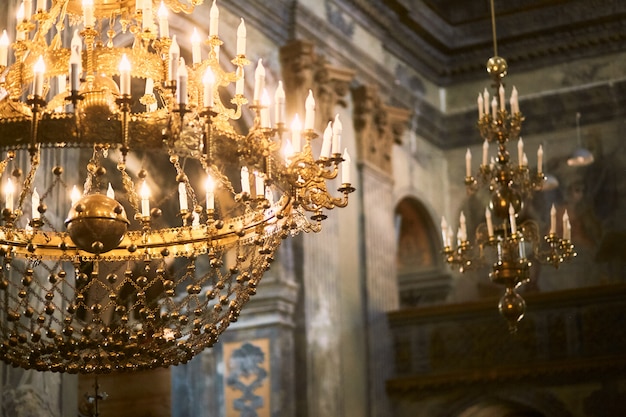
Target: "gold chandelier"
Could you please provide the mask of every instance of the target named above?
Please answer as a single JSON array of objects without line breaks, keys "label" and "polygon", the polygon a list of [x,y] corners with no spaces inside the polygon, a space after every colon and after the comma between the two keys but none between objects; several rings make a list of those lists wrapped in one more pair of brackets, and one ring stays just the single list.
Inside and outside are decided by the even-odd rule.
[{"label": "gold chandelier", "polygon": [[[280,82],[272,106],[265,85],[265,71],[260,59],[255,71],[254,96],[249,106],[244,90],[246,31],[243,19],[237,30],[236,55],[230,63],[220,63],[219,10],[214,0],[210,10],[209,36],[202,42],[196,30],[191,39],[191,65],[185,63],[176,36],[169,36],[168,13],[190,13],[202,0],[192,2],[139,0],[54,0],[48,9],[46,0],[38,0],[34,9],[31,1],[24,1],[18,10],[15,41],[10,45],[5,32],[0,41],[3,98],[0,102],[0,141],[4,154],[0,167],[4,203],[0,233],[0,358],[22,368],[78,373],[144,369],[183,363],[218,340],[218,336],[237,318],[267,270],[282,239],[302,231],[319,231],[327,210],[346,206],[351,191],[349,155],[341,153],[341,123],[338,118],[324,131],[321,155],[313,155],[315,101],[311,91],[306,101],[303,126],[296,117],[289,130],[285,123],[285,93]],[[238,133],[234,125],[248,108],[255,119],[247,134]],[[131,47],[119,46],[117,36],[132,37]],[[327,188],[334,181],[340,196],[334,197]],[[83,149],[90,155],[83,165],[79,164]],[[341,182],[335,181],[341,165]],[[235,84],[234,93],[226,88]]]},{"label": "gold chandelier", "polygon": [[[543,238],[538,223],[532,220],[526,220],[518,224],[518,217],[528,199],[535,192],[541,190],[546,179],[542,167],[544,155],[541,145],[537,152],[537,172],[531,172],[520,133],[524,118],[519,109],[518,92],[514,86],[511,92],[508,110],[503,79],[507,75],[508,66],[505,59],[498,56],[495,29],[495,17],[493,0],[491,0],[491,11],[494,47],[494,56],[487,61],[487,72],[492,76],[495,91],[491,100],[487,88],[478,97],[478,129],[483,140],[482,159],[477,176],[472,175],[472,156],[468,148],[466,155],[466,169],[465,184],[469,193],[475,193],[480,186],[488,189],[490,200],[485,212],[485,222],[477,226],[475,242],[471,242],[467,232],[466,218],[461,211],[455,246],[453,233],[445,218],[442,219],[443,254],[447,262],[458,267],[461,272],[474,268],[490,264],[492,270],[489,274],[491,282],[505,286],[505,292],[499,302],[499,311],[508,322],[511,331],[515,332],[525,312],[525,301],[517,292],[517,288],[529,281],[532,259],[558,268],[560,263],[576,256],[571,240],[571,226],[566,211],[563,216],[563,236],[557,236],[556,209],[552,205],[549,231]],[[517,143],[517,158],[512,158],[508,150],[509,142]],[[498,146],[495,158],[489,159],[489,146],[492,142]]]}]

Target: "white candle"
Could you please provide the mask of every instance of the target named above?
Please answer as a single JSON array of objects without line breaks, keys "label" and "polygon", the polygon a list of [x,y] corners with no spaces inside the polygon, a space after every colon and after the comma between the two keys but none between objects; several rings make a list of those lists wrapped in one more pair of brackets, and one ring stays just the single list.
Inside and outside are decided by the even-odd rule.
[{"label": "white candle", "polygon": [[522,164],[525,167],[529,166],[528,165],[528,159],[526,154],[525,152],[523,153]]},{"label": "white candle", "polygon": [[74,185],[70,193],[71,206],[73,207],[80,199],[81,198],[81,194],[76,185]]},{"label": "white candle", "polygon": [[40,214],[38,210],[38,207],[40,203],[40,196],[37,191],[36,186],[33,190],[31,198],[31,202],[32,220],[36,220],[40,218]]},{"label": "white candle", "polygon": [[215,79],[213,72],[208,66],[203,77],[204,92],[203,97],[204,107],[209,108],[213,107],[214,103],[214,95],[213,91],[214,87]]},{"label": "white candle", "polygon": [[570,240],[571,238],[570,228],[569,217],[567,211],[568,210],[565,210],[562,218],[563,238],[565,240]]},{"label": "white candle", "polygon": [[[65,97],[66,89],[66,76],[65,74],[61,74],[56,77],[57,83],[57,94],[63,94]],[[59,113],[64,111],[65,106],[63,104],[55,108],[55,112]]]},{"label": "white candle", "polygon": [[480,119],[483,117],[484,113],[484,106],[482,94],[478,93],[477,104],[478,108],[478,112],[479,118]]},{"label": "white candle", "polygon": [[142,26],[143,30],[147,30],[148,31],[152,30],[153,26],[152,5],[152,0],[145,0],[143,5],[142,22]]},{"label": "white candle", "polygon": [[114,189],[113,189],[111,184],[109,182],[107,189],[106,196],[111,199],[115,199],[115,194]]},{"label": "white candle", "polygon": [[494,236],[494,231],[491,212],[488,207],[487,207],[485,211],[485,215],[488,233],[489,238]]},{"label": "white candle", "polygon": [[517,147],[518,153],[518,162],[520,166],[523,166],[524,148],[524,146],[522,138],[520,137],[518,141]]},{"label": "white candle", "polygon": [[515,212],[515,211],[512,205],[510,205],[509,208],[509,217],[511,228],[511,233],[513,234],[517,233],[516,217]]},{"label": "white candle", "polygon": [[449,246],[448,241],[448,224],[444,216],[442,216],[441,224],[442,242],[444,246]]},{"label": "white candle", "polygon": [[279,81],[274,97],[275,113],[275,124],[284,123],[285,117],[285,102],[286,98],[284,90],[282,81]]},{"label": "white candle", "polygon": [[37,12],[45,12],[47,9],[47,1],[45,0],[37,0],[37,4],[36,8]]},{"label": "white candle", "polygon": [[484,111],[485,115],[488,115],[489,113],[489,106],[490,102],[489,100],[490,96],[488,91],[485,87],[483,94]]},{"label": "white candle", "polygon": [[185,182],[180,182],[178,183],[178,187],[179,201],[180,211],[187,211],[188,209],[188,203],[186,186]]},{"label": "white candle", "polygon": [[36,96],[43,97],[43,89],[45,68],[45,64],[42,56],[39,57],[35,64],[33,68],[34,75],[33,82],[33,94]]},{"label": "white candle", "polygon": [[265,80],[265,69],[262,63],[262,58],[259,58],[257,66],[255,72],[255,82],[253,100],[257,105],[261,97],[262,92],[264,88]]},{"label": "white candle", "polygon": [[196,28],[194,26],[193,32],[191,36],[192,54],[192,62],[193,64],[197,64],[201,61],[200,38]]},{"label": "white candle", "polygon": [[491,104],[492,112],[492,116],[494,120],[494,123],[497,118],[497,113],[498,105],[496,97],[493,97]]},{"label": "white candle", "polygon": [[255,184],[255,188],[256,198],[263,198],[265,195],[265,190],[263,176],[257,172],[254,172]]},{"label": "white candle", "polygon": [[461,241],[467,241],[467,236],[466,219],[463,212],[461,210],[459,221],[460,226],[459,229],[459,234]]},{"label": "white candle", "polygon": [[294,118],[291,125],[292,137],[292,152],[300,152],[301,148],[301,137],[302,125],[299,118],[298,114],[295,114]]},{"label": "white candle", "polygon": [[186,67],[184,58],[180,58],[180,62],[178,68],[177,96],[178,103],[182,106],[186,105],[188,102],[187,90],[188,74]]},{"label": "white candle", "polygon": [[342,167],[342,183],[345,184],[351,184],[351,171],[350,173],[351,165],[351,158],[346,148],[344,151],[343,156],[343,162],[341,163]]},{"label": "white candle", "polygon": [[78,33],[78,30],[75,30],[71,42],[70,69],[70,87],[72,91],[78,91],[80,87],[80,76],[82,72],[82,41]]},{"label": "white candle", "polygon": [[94,10],[94,4],[93,0],[82,0],[83,14],[83,18],[84,26],[87,27],[93,27],[95,23]]},{"label": "white candle", "polygon": [[260,126],[263,128],[271,128],[270,114],[270,110],[269,108],[270,104],[270,100],[269,95],[266,89],[264,89],[261,98],[260,105]]},{"label": "white candle", "polygon": [[167,8],[162,0],[159,8],[157,13],[158,17],[159,25],[159,34],[161,38],[165,38],[169,37],[169,31],[168,12]]},{"label": "white candle", "polygon": [[466,164],[466,177],[471,177],[472,166],[471,159],[472,161],[472,157],[470,149],[468,148],[466,152],[465,158]]},{"label": "white candle", "polygon": [[[18,9],[16,13],[16,21],[19,23],[25,20],[24,7],[24,2],[22,2],[18,8]],[[16,36],[16,40],[19,41],[25,40],[26,33],[25,32],[21,30],[17,30]]]},{"label": "white candle", "polygon": [[506,109],[505,104],[505,91],[503,85],[500,85],[499,90],[499,96],[500,106],[500,110],[503,111]]},{"label": "white candle", "polygon": [[32,13],[32,0],[24,0],[23,5],[24,3],[24,19],[26,20],[30,20]]},{"label": "white candle", "polygon": [[294,155],[294,149],[291,142],[288,139],[284,141],[283,152],[284,157],[286,162],[286,165],[289,165],[291,157]]},{"label": "white candle", "polygon": [[511,111],[512,115],[513,114],[519,113],[518,92],[515,86],[513,86],[513,87],[510,99]]},{"label": "white candle", "polygon": [[250,190],[249,173],[248,168],[244,166],[244,167],[241,168],[241,179],[242,193],[245,193],[250,194]]},{"label": "white candle", "polygon": [[305,101],[305,115],[304,130],[313,130],[315,122],[315,102],[312,91],[310,89],[308,95]]},{"label": "white candle", "polygon": [[6,30],[2,30],[4,31],[0,37],[0,65],[3,66],[7,66],[8,64],[8,48],[10,44],[10,43]]},{"label": "white candle", "polygon": [[552,204],[550,212],[550,234],[552,235],[556,234],[556,216],[557,212],[554,204]]},{"label": "white candle", "polygon": [[483,144],[482,153],[482,164],[483,166],[487,166],[488,162],[488,156],[489,148],[489,144],[487,140],[485,140]]},{"label": "white candle", "polygon": [[337,154],[340,152],[341,144],[341,139],[342,131],[343,127],[338,114],[337,114],[334,120],[333,126],[332,147],[332,154]]},{"label": "white candle", "polygon": [[149,217],[150,215],[150,203],[149,205],[150,190],[148,186],[146,181],[144,180],[142,183],[140,190],[141,204],[141,208],[142,216],[145,217]]},{"label": "white candle", "polygon": [[235,94],[238,95],[243,95],[244,91],[245,82],[244,77],[245,79],[244,68],[242,67],[238,67],[236,71],[237,78],[236,83]]},{"label": "white candle", "polygon": [[543,150],[542,145],[540,145],[537,152],[537,170],[538,174],[542,174],[543,154],[544,154]]},{"label": "white candle", "polygon": [[7,209],[12,211],[14,207],[14,199],[15,187],[11,178],[9,178],[5,186],[5,193],[6,207]]},{"label": "white candle", "polygon": [[169,51],[169,80],[174,81],[178,79],[178,72],[180,52],[180,48],[176,40],[176,35],[173,35],[172,40]]},{"label": "white candle", "polygon": [[214,0],[210,9],[209,33],[209,36],[218,36],[219,16],[219,10],[216,4],[216,0]]},{"label": "white candle", "polygon": [[332,128],[332,124],[333,123],[329,122],[323,133],[323,140],[320,155],[321,158],[326,158],[330,157],[330,155],[332,144],[332,138],[333,132]]},{"label": "white candle", "polygon": [[237,32],[236,54],[239,56],[245,56],[246,46],[246,39],[247,33],[245,24],[243,18],[241,18],[241,22],[238,27]]},{"label": "white candle", "polygon": [[212,210],[215,208],[214,193],[215,184],[214,181],[210,175],[207,175],[207,177],[205,182],[206,198],[205,196],[206,202],[206,209],[208,210]]},{"label": "white candle", "polygon": [[123,95],[131,95],[131,67],[130,62],[126,54],[123,54],[119,65],[120,77],[120,93]]}]

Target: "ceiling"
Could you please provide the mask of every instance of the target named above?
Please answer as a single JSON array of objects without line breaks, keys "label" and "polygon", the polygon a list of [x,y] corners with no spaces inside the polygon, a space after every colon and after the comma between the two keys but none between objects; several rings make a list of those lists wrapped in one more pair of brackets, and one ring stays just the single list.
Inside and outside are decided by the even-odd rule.
[{"label": "ceiling", "polygon": [[[490,0],[352,0],[376,21],[396,52],[402,53],[408,62],[434,81],[444,85],[484,75],[485,61],[494,54],[490,7]],[[509,64],[521,70],[575,59],[626,50],[626,0],[494,0],[496,20],[498,54],[506,58]]]}]

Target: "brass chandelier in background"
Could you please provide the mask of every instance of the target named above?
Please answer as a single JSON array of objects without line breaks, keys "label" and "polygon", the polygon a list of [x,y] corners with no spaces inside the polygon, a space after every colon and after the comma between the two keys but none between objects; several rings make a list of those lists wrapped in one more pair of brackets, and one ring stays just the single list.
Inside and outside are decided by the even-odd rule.
[{"label": "brass chandelier in background", "polygon": [[[552,205],[549,232],[543,237],[538,223],[530,219],[521,222],[518,216],[534,192],[541,190],[546,179],[542,167],[544,155],[541,145],[537,152],[537,171],[531,172],[520,133],[524,118],[519,109],[518,92],[514,86],[511,91],[508,108],[503,80],[507,73],[508,67],[505,59],[497,55],[494,3],[490,0],[493,35],[494,56],[487,61],[487,71],[493,79],[494,92],[491,99],[487,89],[478,95],[478,129],[483,140],[482,159],[477,176],[472,175],[472,158],[469,148],[466,154],[466,171],[465,184],[469,193],[474,193],[481,187],[487,188],[490,200],[485,212],[485,222],[477,226],[475,242],[471,242],[468,234],[465,216],[461,212],[455,246],[453,232],[446,220],[442,217],[443,254],[447,262],[458,267],[461,272],[471,269],[491,264],[490,280],[505,287],[505,292],[499,302],[499,311],[508,322],[511,331],[515,332],[525,312],[525,302],[516,289],[530,280],[530,270],[533,260],[551,265],[558,269],[560,263],[576,256],[571,240],[571,226],[566,211],[563,216],[563,236],[557,236],[556,209]],[[517,144],[517,158],[511,156],[507,147],[511,142]],[[496,158],[489,158],[489,144],[497,144]]]},{"label": "brass chandelier in background", "polygon": [[[210,8],[209,35],[203,42],[195,29],[190,41],[191,59],[187,64],[181,56],[178,37],[169,35],[168,13],[190,13],[202,0],[192,2],[139,0],[55,0],[24,1],[18,11],[15,40],[10,46],[5,33],[0,41],[3,98],[0,102],[0,143],[3,153],[0,169],[3,190],[2,225],[0,229],[0,358],[22,368],[78,373],[144,369],[183,363],[218,340],[218,336],[237,318],[267,270],[282,239],[300,232],[319,231],[327,210],[345,206],[351,191],[349,156],[341,151],[341,123],[337,118],[324,134],[321,155],[313,155],[315,100],[310,92],[306,101],[303,126],[296,117],[289,130],[285,122],[285,92],[279,82],[272,106],[265,85],[265,70],[260,60],[254,73],[254,96],[249,104],[244,92],[246,33],[243,18],[237,30],[236,55],[230,62],[220,62],[219,10],[215,0]],[[234,127],[244,111],[253,111],[254,123],[246,134],[239,133]],[[132,47],[117,46],[119,33],[134,37]],[[327,190],[331,183],[337,183],[338,197]],[[87,151],[85,165],[78,163]],[[335,180],[341,167],[341,182]]]}]

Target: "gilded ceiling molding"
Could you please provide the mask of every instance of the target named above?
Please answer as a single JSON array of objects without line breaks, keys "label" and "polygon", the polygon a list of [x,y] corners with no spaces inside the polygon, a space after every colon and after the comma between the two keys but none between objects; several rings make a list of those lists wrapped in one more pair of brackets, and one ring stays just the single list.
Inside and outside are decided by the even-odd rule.
[{"label": "gilded ceiling molding", "polygon": [[349,86],[355,74],[353,70],[332,65],[327,62],[326,58],[315,53],[313,43],[301,40],[295,40],[281,48],[280,55],[285,86],[285,90],[290,92],[287,103],[288,108],[293,112],[298,112],[302,118],[303,112],[301,108],[310,88],[316,100],[316,127],[321,130],[327,122],[333,120],[335,115],[335,105],[346,106],[345,97],[349,90]]},{"label": "gilded ceiling molding", "polygon": [[377,87],[372,85],[362,85],[351,90],[354,104],[354,123],[359,149],[359,160],[371,164],[387,174],[392,175],[391,154],[393,143],[401,144],[401,138],[406,128],[411,112],[406,109],[385,105]]}]

